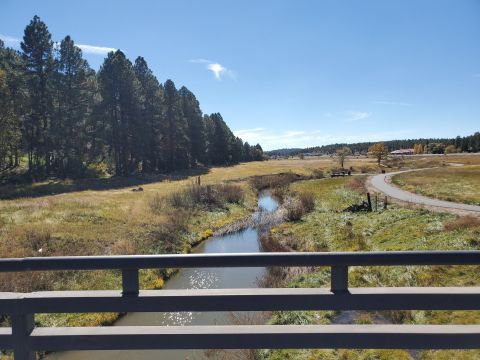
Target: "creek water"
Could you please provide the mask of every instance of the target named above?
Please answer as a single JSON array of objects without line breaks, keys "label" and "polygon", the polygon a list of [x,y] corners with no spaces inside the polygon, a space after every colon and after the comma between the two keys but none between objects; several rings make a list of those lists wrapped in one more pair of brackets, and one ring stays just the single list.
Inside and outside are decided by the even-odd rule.
[{"label": "creek water", "polygon": [[[182,269],[165,283],[164,289],[195,289],[204,288],[208,289],[221,288],[253,288],[258,287],[258,281],[264,274],[265,268],[200,268]],[[114,326],[128,326],[141,325],[145,326],[206,325],[220,325],[229,324],[232,320],[232,314],[228,312],[189,312],[167,313],[129,313],[119,319]],[[48,356],[49,360],[83,360],[87,359],[110,360],[137,360],[158,359],[165,360],[206,359],[206,354],[201,350],[155,350],[115,351],[74,351],[55,353]],[[214,236],[206,240],[192,250],[192,253],[223,253],[248,252],[253,253],[261,251],[259,230],[252,226],[238,232],[220,236]],[[263,215],[274,212],[279,205],[267,190],[259,194],[258,203],[259,210],[252,216],[257,219]]]}]

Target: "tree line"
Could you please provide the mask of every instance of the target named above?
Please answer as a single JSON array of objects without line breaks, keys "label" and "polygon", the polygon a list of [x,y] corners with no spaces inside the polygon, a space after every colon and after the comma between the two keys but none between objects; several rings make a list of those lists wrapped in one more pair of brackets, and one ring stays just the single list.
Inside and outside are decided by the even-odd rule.
[{"label": "tree line", "polygon": [[[428,138],[384,141],[383,143],[387,150],[392,151],[402,149],[413,149],[420,153],[428,153],[443,154],[445,151],[450,152],[480,152],[480,132],[475,132],[473,135],[465,136],[464,137],[458,136],[454,138]],[[287,156],[312,153],[322,155],[335,155],[337,150],[347,146],[354,154],[369,154],[369,148],[377,143],[371,142],[363,142],[350,144],[344,143],[339,143],[300,149],[282,149],[265,152],[270,156]],[[420,151],[420,146],[421,144],[422,150]]]},{"label": "tree line", "polygon": [[203,114],[198,101],[193,93],[185,87],[177,89],[173,81],[159,82],[143,57],[138,57],[133,64],[120,49],[108,54],[98,72],[91,68],[70,36],[66,36],[60,43],[55,43],[45,23],[36,15],[25,29],[20,51],[6,47],[0,39],[0,170],[19,167],[24,161],[27,165],[28,173],[35,179],[48,176],[69,177],[82,177],[90,170],[105,166],[115,175],[125,176],[137,173],[167,172],[196,167],[200,165],[230,165],[242,161],[263,160],[263,151],[259,144],[252,146],[233,134],[219,113]]}]

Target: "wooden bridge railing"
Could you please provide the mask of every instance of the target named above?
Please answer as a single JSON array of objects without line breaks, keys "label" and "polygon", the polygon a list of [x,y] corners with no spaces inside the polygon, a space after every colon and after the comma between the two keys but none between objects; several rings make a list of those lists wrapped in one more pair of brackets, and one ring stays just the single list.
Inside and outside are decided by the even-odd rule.
[{"label": "wooden bridge railing", "polygon": [[[334,325],[176,326],[142,326],[47,328],[35,327],[34,318],[35,313],[131,312],[218,311],[332,310],[480,310],[480,287],[374,288],[348,288],[348,267],[355,266],[454,265],[480,265],[480,251],[448,251],[416,252],[297,253],[209,254],[139,256],[50,257],[36,258],[0,259],[0,272],[120,269],[122,273],[123,291],[54,291],[27,293],[0,293],[0,314],[9,314],[12,320],[12,328],[0,328],[0,349],[13,350],[16,360],[35,359],[35,351],[142,349],[198,349],[221,348],[227,349],[270,348],[346,348],[463,349],[480,348],[480,325]],[[157,268],[222,267],[267,267],[272,266],[331,266],[331,288],[240,289],[139,290],[138,269]]]}]

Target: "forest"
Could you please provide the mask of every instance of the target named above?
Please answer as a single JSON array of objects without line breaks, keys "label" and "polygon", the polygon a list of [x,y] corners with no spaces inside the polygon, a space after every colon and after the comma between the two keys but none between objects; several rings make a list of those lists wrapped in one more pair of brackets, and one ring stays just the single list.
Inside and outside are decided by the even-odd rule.
[{"label": "forest", "polygon": [[[454,138],[426,138],[384,141],[385,147],[390,151],[402,149],[413,148],[420,143],[428,149],[427,153],[443,153],[446,146],[453,145],[458,152],[472,152],[470,153],[480,152],[480,132],[475,132],[473,135],[465,136],[464,137],[458,136]],[[341,148],[347,146],[351,149],[353,153],[364,154],[368,153],[368,148],[376,143],[372,142],[361,142],[359,143],[341,143],[305,148],[278,149],[266,152],[269,156],[289,156],[303,154],[308,154],[312,153],[322,155],[328,155],[335,154],[336,150]]]},{"label": "forest", "polygon": [[25,29],[20,51],[6,47],[0,39],[0,171],[10,173],[24,171],[24,176],[31,180],[39,180],[47,177],[78,178],[108,174],[120,176],[148,173],[162,173],[210,165],[231,165],[242,161],[263,160],[263,151],[259,144],[252,146],[233,134],[219,113],[203,114],[198,101],[193,93],[185,87],[177,89],[173,81],[159,82],[143,57],[139,56],[133,63],[119,50],[109,53],[98,71],[93,70],[82,56],[82,52],[68,35],[58,43],[53,41],[47,25],[36,15]]}]

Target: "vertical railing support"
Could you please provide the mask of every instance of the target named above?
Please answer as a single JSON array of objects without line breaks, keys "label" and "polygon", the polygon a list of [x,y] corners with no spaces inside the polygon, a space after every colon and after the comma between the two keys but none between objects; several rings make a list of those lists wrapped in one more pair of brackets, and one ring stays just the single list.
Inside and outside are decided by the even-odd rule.
[{"label": "vertical railing support", "polygon": [[31,351],[29,348],[29,343],[28,338],[35,326],[33,313],[26,314],[13,314],[11,318],[12,320],[12,333],[14,344],[14,360],[35,360],[36,358],[35,352]]},{"label": "vertical railing support", "polygon": [[335,293],[336,292],[347,292],[348,290],[348,267],[346,266],[332,266],[331,269],[331,291]]},{"label": "vertical railing support", "polygon": [[135,296],[139,294],[139,270],[137,269],[123,269],[122,272],[122,294],[125,295],[133,295]]}]

